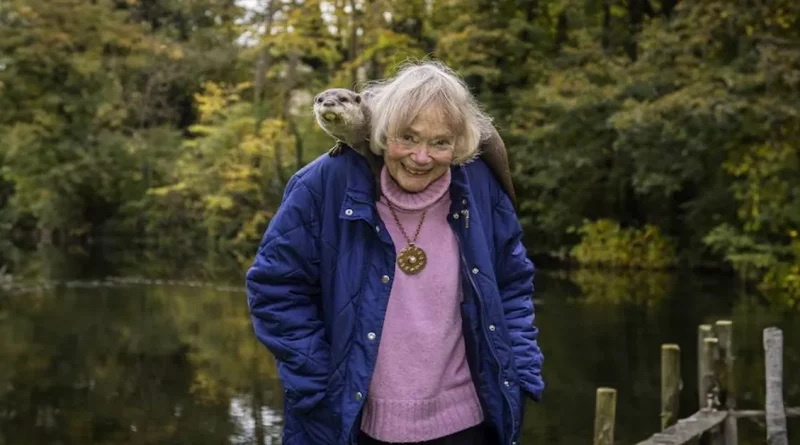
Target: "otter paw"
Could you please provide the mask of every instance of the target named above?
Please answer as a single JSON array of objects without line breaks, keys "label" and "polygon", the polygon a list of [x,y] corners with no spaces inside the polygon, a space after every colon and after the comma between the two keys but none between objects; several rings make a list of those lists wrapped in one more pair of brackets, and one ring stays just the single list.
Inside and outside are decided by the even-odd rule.
[{"label": "otter paw", "polygon": [[328,154],[330,157],[334,157],[339,155],[341,154],[343,149],[343,145],[339,142],[334,146],[330,149],[328,150]]}]

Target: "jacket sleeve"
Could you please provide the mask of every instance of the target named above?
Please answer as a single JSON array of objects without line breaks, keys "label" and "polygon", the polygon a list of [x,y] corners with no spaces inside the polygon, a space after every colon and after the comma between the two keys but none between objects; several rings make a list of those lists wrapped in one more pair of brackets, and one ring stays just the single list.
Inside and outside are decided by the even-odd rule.
[{"label": "jacket sleeve", "polygon": [[321,294],[319,272],[319,206],[315,203],[316,197],[297,176],[293,176],[286,187],[281,205],[269,224],[260,244],[254,261],[246,274],[246,288],[249,308],[256,337],[276,357],[279,376],[293,408],[303,412],[313,409],[325,396],[330,370],[330,350],[319,311]]},{"label": "jacket sleeve", "polygon": [[522,229],[510,200],[504,193],[500,192],[494,211],[494,227],[498,266],[496,270],[497,279],[519,379],[523,389],[535,401],[541,401],[544,385],[541,373],[544,358],[538,343],[538,328],[534,325],[535,315],[532,297],[534,290],[533,280],[535,269],[522,242]]}]

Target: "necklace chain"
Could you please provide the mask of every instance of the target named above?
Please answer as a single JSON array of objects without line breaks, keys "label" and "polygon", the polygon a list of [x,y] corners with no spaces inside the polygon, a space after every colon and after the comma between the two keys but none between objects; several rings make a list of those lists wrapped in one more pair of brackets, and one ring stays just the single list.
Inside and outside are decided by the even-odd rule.
[{"label": "necklace chain", "polygon": [[388,205],[390,210],[397,225],[408,244],[414,244],[418,237],[426,215],[427,209],[423,211],[421,218],[416,230],[413,241],[409,238],[399,220],[399,219],[391,202],[387,200]]}]

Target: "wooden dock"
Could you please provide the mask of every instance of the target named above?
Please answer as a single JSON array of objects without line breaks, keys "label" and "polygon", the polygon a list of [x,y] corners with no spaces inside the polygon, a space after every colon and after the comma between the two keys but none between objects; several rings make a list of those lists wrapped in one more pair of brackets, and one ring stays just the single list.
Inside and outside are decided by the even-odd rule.
[{"label": "wooden dock", "polygon": [[[698,443],[716,445],[738,445],[737,419],[762,417],[766,419],[766,445],[789,445],[786,416],[800,416],[800,408],[785,408],[783,400],[783,332],[774,326],[763,330],[763,342],[765,354],[765,385],[766,393],[765,410],[736,410],[734,377],[734,344],[732,322],[722,319],[713,325],[705,324],[698,326],[698,411],[685,418],[678,418],[680,393],[682,386],[680,367],[680,346],[673,344],[661,345],[661,430],[640,441],[635,445],[681,445]],[[594,428],[594,445],[614,445],[614,430],[617,389],[603,387],[597,389]]]}]

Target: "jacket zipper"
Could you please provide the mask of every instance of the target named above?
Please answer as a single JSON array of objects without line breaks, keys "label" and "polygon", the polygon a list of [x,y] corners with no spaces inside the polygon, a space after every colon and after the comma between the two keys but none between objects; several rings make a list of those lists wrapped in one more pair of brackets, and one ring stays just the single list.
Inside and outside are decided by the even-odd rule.
[{"label": "jacket zipper", "polygon": [[[478,298],[482,314],[484,309],[483,298],[478,287],[474,281],[470,273],[469,267],[464,256],[461,240],[459,234],[456,232],[456,238],[458,242],[460,255],[462,262],[463,270],[467,277]],[[508,407],[512,422],[511,421],[512,428],[511,435],[512,439],[516,433],[513,429],[516,422],[513,409],[506,393],[503,389],[504,386],[502,377],[500,377],[498,381],[501,392]],[[498,368],[502,368],[500,362],[493,347],[488,335],[485,330],[485,323],[481,323],[481,331]]]}]

